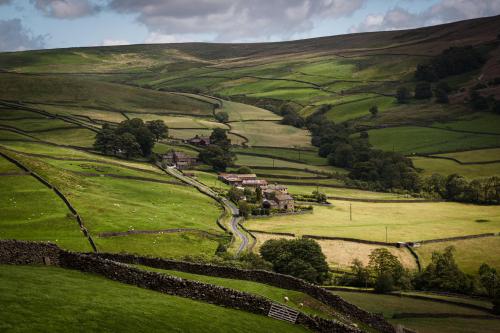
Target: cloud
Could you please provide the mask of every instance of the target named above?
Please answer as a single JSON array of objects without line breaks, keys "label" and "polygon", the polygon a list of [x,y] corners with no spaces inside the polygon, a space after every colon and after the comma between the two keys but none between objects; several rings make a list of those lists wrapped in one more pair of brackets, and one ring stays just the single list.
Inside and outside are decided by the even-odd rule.
[{"label": "cloud", "polygon": [[47,36],[43,36],[41,35],[35,36],[28,30],[23,27],[20,19],[13,19],[9,20],[0,20],[0,51],[20,51],[30,49],[37,49],[44,48]]},{"label": "cloud", "polygon": [[129,41],[125,40],[124,40],[106,39],[102,41],[101,46],[110,46],[125,45],[129,45],[130,43]]},{"label": "cloud", "polygon": [[0,6],[2,5],[6,5],[11,3],[11,0],[0,0]]},{"label": "cloud", "polygon": [[214,34],[217,41],[250,41],[265,38],[270,39],[278,35],[286,39],[294,34],[311,30],[315,19],[344,17],[351,15],[364,4],[366,0],[223,0],[152,0],[148,1],[126,0],[110,0],[109,8],[118,12],[136,14],[138,21],[146,26],[151,33],[170,36],[201,34]]},{"label": "cloud", "polygon": [[462,20],[494,15],[500,14],[500,1],[496,0],[442,0],[419,13],[412,13],[400,7],[393,8],[384,14],[372,14],[367,16],[360,24],[352,26],[349,30],[351,32],[358,32],[388,30],[406,29],[439,24]]},{"label": "cloud", "polygon": [[88,0],[29,0],[34,4],[37,9],[41,11],[47,16],[55,18],[64,19],[73,19],[86,16],[92,15],[100,11],[101,8]]}]

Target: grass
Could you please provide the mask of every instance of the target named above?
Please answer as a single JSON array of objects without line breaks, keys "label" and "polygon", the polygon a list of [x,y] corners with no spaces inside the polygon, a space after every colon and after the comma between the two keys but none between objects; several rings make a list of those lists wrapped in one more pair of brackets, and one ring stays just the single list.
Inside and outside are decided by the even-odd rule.
[{"label": "grass", "polygon": [[191,256],[209,258],[214,256],[219,243],[216,239],[205,236],[197,233],[184,232],[182,233],[173,233],[138,235],[132,235],[106,238],[100,237],[94,237],[97,246],[101,252],[118,253],[125,253],[167,258],[182,259],[188,255]]},{"label": "grass", "polygon": [[343,169],[330,166],[317,166],[305,164],[303,163],[293,162],[265,157],[255,156],[236,154],[237,159],[236,162],[237,165],[242,165],[251,167],[253,166],[271,168],[292,168],[302,170],[308,170],[322,172],[328,172],[333,173],[336,172],[343,173],[347,172]]},{"label": "grass", "polygon": [[17,166],[6,159],[2,157],[0,157],[0,173],[13,172],[20,172],[23,170],[20,170]]},{"label": "grass", "polygon": [[418,153],[428,153],[445,152],[460,149],[474,149],[500,146],[500,136],[493,135],[461,133],[432,128],[406,126],[373,130],[368,131],[370,142],[376,148],[389,151],[395,150],[395,151],[407,154]]},{"label": "grass", "polygon": [[[334,311],[326,305],[311,297],[301,292],[279,288],[265,284],[250,281],[216,277],[188,273],[179,271],[155,269],[147,267],[140,267],[142,268],[180,277],[186,279],[212,284],[249,293],[260,296],[262,296],[279,303],[284,304],[284,297],[288,297],[290,301],[285,303],[288,306],[309,314],[318,315],[325,318],[332,318]],[[304,303],[304,307],[300,307],[300,303]]]},{"label": "grass", "polygon": [[484,315],[489,313],[480,310],[472,309],[451,304],[447,304],[424,300],[401,297],[397,297],[389,295],[380,295],[368,293],[341,291],[334,291],[333,293],[338,295],[350,302],[370,312],[382,313],[384,317],[390,319],[396,313],[444,313]]},{"label": "grass", "polygon": [[218,188],[220,189],[227,190],[231,188],[231,186],[219,180],[217,174],[211,172],[207,172],[195,170],[187,172],[192,173],[195,175],[197,181],[201,182],[207,186],[214,188]]},{"label": "grass", "polygon": [[[477,274],[480,266],[482,263],[486,263],[494,267],[498,270],[500,269],[500,259],[496,251],[500,246],[500,237],[487,237],[489,238],[472,239],[438,243],[425,244],[420,247],[415,249],[424,265],[426,265],[431,261],[432,252],[437,251],[443,251],[448,246],[454,246],[456,250],[455,257],[457,263],[461,269],[470,274]],[[484,222],[486,225],[488,222]]]},{"label": "grass", "polygon": [[[366,199],[389,200],[394,200],[415,199],[410,197],[409,197],[395,193],[379,192],[366,191],[357,189],[343,188],[339,188],[321,187],[320,185],[319,190],[320,192],[326,194],[327,196],[358,199]],[[289,191],[293,194],[310,194],[318,189],[316,186],[312,186],[288,185]]]},{"label": "grass", "polygon": [[278,121],[281,120],[281,117],[267,110],[253,106],[235,102],[224,101],[222,110],[217,111],[224,111],[228,113],[230,121],[255,120],[274,120]]},{"label": "grass", "polygon": [[500,148],[495,148],[491,149],[473,150],[468,151],[438,155],[435,156],[440,156],[454,158],[462,162],[473,162],[471,163],[478,162],[489,161],[500,160]]},{"label": "grass", "polygon": [[308,151],[296,149],[280,149],[264,147],[252,147],[250,148],[238,148],[234,149],[235,152],[240,153],[253,153],[265,155],[271,158],[281,158],[290,159],[297,162],[320,166],[328,164],[327,159],[319,156],[316,150]]},{"label": "grass", "polygon": [[231,131],[249,138],[249,146],[258,146],[281,147],[291,148],[296,147],[311,147],[310,139],[310,135],[306,130],[300,129],[287,125],[283,125],[277,122],[263,121],[247,121],[243,122],[239,122],[231,123]]},{"label": "grass", "polygon": [[472,115],[464,117],[455,121],[444,123],[436,123],[432,125],[434,127],[457,130],[471,131],[489,133],[495,133],[500,134],[500,129],[497,124],[500,122],[500,116],[495,114],[484,112],[479,112]]},{"label": "grass", "polygon": [[92,131],[87,129],[81,128],[82,129],[60,130],[52,131],[48,132],[36,133],[34,136],[41,140],[64,145],[69,145],[88,148],[92,147],[95,141],[95,137],[96,133]]},{"label": "grass", "polygon": [[[191,187],[167,184],[149,183],[134,180],[107,178],[109,177],[92,177],[88,178],[77,175],[38,160],[17,156],[21,160],[39,173],[59,188],[68,198],[82,217],[87,227],[92,234],[108,231],[147,230],[160,230],[174,228],[195,228],[217,233],[221,232],[215,222],[220,213],[220,209],[216,203]],[[189,209],[196,203],[197,210]],[[184,248],[187,254],[192,249]]]},{"label": "grass", "polygon": [[[389,242],[422,240],[476,234],[487,232],[498,232],[500,228],[500,206],[481,206],[453,203],[370,203],[333,200],[333,207],[314,207],[314,212],[310,214],[253,220],[246,222],[248,229],[278,232],[289,232],[299,235],[306,234],[355,238],[379,241],[386,241],[386,227]],[[477,223],[477,219],[487,219],[489,223]],[[349,211],[351,203],[353,220],[349,220]]]},{"label": "grass", "polygon": [[15,127],[23,131],[32,132],[48,130],[55,128],[74,128],[76,125],[68,123],[64,121],[58,119],[42,118],[34,119],[10,120],[0,120],[0,125],[3,125]]},{"label": "grass", "polygon": [[[424,174],[429,176],[435,173],[441,174],[445,176],[456,173],[470,179],[496,176],[500,176],[500,163],[488,164],[462,165],[454,161],[442,159],[437,159],[422,157],[413,157],[412,159],[416,167],[424,170]],[[450,154],[446,154],[448,157]]]},{"label": "grass", "polygon": [[481,333],[498,333],[498,327],[500,324],[499,320],[483,319],[446,318],[441,318],[437,319],[433,318],[413,318],[409,319],[404,319],[392,320],[391,322],[395,324],[400,324],[414,329],[419,332],[428,333],[466,333],[475,332],[479,329]]},{"label": "grass", "polygon": [[342,122],[370,115],[369,110],[372,106],[378,106],[379,113],[383,112],[395,104],[394,99],[395,98],[382,96],[383,97],[376,97],[348,103],[336,106],[326,113],[327,118],[335,122]]},{"label": "grass", "polygon": [[2,266],[0,270],[0,302],[2,306],[2,320],[0,324],[0,330],[16,332],[34,331],[39,332],[65,332],[70,327],[77,327],[82,331],[130,332],[147,331],[192,332],[245,332],[268,331],[305,332],[303,327],[245,312],[221,307],[180,297],[172,296],[119,283],[94,275],[52,267]]},{"label": "grass", "polygon": [[0,226],[0,239],[15,239],[35,241],[49,241],[67,249],[78,251],[87,251],[91,249],[89,243],[80,230],[77,222],[63,202],[54,192],[43,185],[32,176],[0,176],[0,209],[1,213]]}]

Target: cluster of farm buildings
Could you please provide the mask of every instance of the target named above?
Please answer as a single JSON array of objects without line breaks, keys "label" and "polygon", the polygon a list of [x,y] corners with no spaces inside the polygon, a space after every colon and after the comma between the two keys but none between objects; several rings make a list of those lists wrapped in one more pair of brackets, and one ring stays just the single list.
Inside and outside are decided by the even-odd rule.
[{"label": "cluster of farm buildings", "polygon": [[219,173],[219,179],[225,183],[241,189],[250,188],[255,190],[259,187],[262,191],[263,197],[262,208],[269,209],[276,209],[290,211],[295,211],[295,205],[293,197],[288,193],[288,189],[286,186],[277,184],[269,184],[266,180],[257,178],[256,174],[245,174],[223,173]]}]

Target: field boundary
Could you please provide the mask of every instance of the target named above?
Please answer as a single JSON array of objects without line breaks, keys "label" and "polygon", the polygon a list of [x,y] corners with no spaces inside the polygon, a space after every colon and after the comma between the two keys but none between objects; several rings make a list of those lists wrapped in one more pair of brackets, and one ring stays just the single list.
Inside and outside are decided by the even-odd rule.
[{"label": "field boundary", "polygon": [[455,158],[443,156],[438,156],[426,154],[416,154],[415,156],[423,157],[433,159],[442,159],[452,161],[458,164],[463,165],[481,165],[496,164],[500,163],[500,160],[481,161],[471,162],[464,162],[459,160]]},{"label": "field boundary", "polygon": [[130,230],[119,232],[102,232],[98,234],[99,237],[104,238],[117,237],[133,235],[152,234],[159,234],[180,233],[187,233],[185,232],[198,233],[209,237],[216,238],[220,238],[225,236],[219,234],[215,234],[210,232],[198,229],[190,228],[175,228],[173,229],[151,230]]},{"label": "field boundary", "polygon": [[73,215],[76,219],[81,230],[83,234],[88,240],[94,252],[97,253],[98,251],[96,246],[88,230],[85,226],[83,221],[80,215],[61,191],[51,184],[46,180],[36,173],[17,160],[6,154],[0,151],[0,155],[31,175],[45,186],[50,189],[62,200]]},{"label": "field boundary", "polygon": [[[222,271],[227,270],[240,273],[270,274],[279,278],[295,281],[324,291],[329,298],[336,301],[334,309],[338,309],[340,304],[343,310],[352,310],[353,318],[362,317],[363,322],[383,332],[396,333],[395,328],[382,317],[363,310],[351,304],[321,288],[308,284],[304,281],[292,277],[264,271],[248,271],[226,267],[171,261],[153,258],[107,254],[100,255],[69,252],[49,243],[24,242],[12,240],[0,240],[0,263],[21,265],[32,264],[50,264],[67,269],[96,274],[115,281],[159,292],[197,300],[245,311],[260,315],[267,316],[274,302],[264,297],[210,284],[177,277],[166,274],[149,271],[130,266],[129,264],[138,264],[152,267],[169,265],[168,263],[197,266],[212,273],[217,269]],[[296,323],[304,326],[316,332],[333,332],[362,333],[360,329],[336,320],[331,320],[314,317],[299,312]]]}]

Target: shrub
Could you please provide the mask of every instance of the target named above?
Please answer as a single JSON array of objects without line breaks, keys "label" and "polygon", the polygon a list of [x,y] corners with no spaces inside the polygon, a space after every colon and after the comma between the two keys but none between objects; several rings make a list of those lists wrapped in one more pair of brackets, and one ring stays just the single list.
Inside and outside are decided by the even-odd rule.
[{"label": "shrub", "polygon": [[427,99],[432,97],[431,85],[427,82],[421,82],[417,84],[415,88],[415,93],[414,95],[415,99]]},{"label": "shrub", "polygon": [[377,277],[374,288],[377,293],[388,293],[393,291],[394,289],[394,281],[392,275],[389,273],[384,273]]}]

